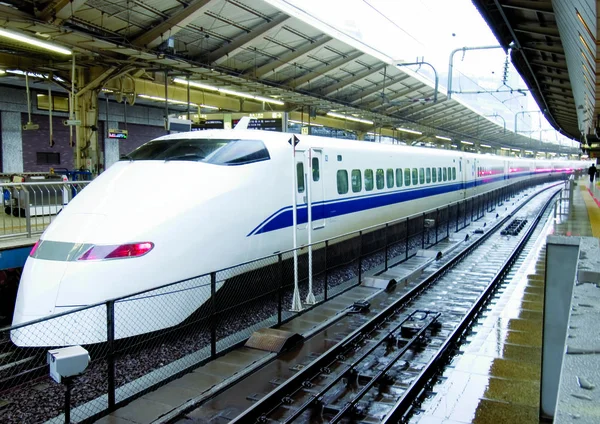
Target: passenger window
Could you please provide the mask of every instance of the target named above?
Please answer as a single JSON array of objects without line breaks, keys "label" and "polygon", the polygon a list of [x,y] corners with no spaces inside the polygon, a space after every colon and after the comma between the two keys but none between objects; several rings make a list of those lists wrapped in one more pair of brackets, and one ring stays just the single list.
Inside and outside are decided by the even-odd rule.
[{"label": "passenger window", "polygon": [[412,183],[413,185],[417,185],[418,183],[418,170],[417,168],[413,168],[412,171]]},{"label": "passenger window", "polygon": [[437,182],[437,171],[436,173],[437,169],[436,168],[432,168],[432,180],[434,183]]},{"label": "passenger window", "polygon": [[411,176],[409,167],[404,169],[404,174],[405,186],[410,186],[411,184]]},{"label": "passenger window", "polygon": [[312,158],[312,169],[313,181],[317,182],[320,178],[319,161],[319,159],[315,157],[316,158]]},{"label": "passenger window", "polygon": [[447,170],[448,176],[448,180],[449,180],[453,179],[451,177],[452,174],[451,173],[451,167],[448,167]]},{"label": "passenger window", "polygon": [[337,173],[337,188],[338,194],[346,194],[348,191],[348,174],[346,170],[338,170]]},{"label": "passenger window", "polygon": [[393,169],[387,169],[386,173],[387,187],[388,188],[393,188],[394,186],[394,173]]},{"label": "passenger window", "polygon": [[425,182],[425,173],[424,168],[419,168],[419,182],[420,184],[424,184]]},{"label": "passenger window", "polygon": [[370,169],[368,169],[364,171],[364,175],[365,191],[369,191],[373,190],[374,185],[373,176],[373,171]]},{"label": "passenger window", "polygon": [[401,187],[402,185],[402,168],[397,168],[396,171],[396,187]]},{"label": "passenger window", "polygon": [[353,192],[360,192],[362,189],[362,182],[361,171],[357,169],[353,169],[351,174],[352,180],[352,188]]},{"label": "passenger window", "polygon": [[426,168],[426,183],[431,183],[431,168]]},{"label": "passenger window", "polygon": [[447,181],[447,169],[445,166],[443,169],[443,181]]},{"label": "passenger window", "polygon": [[303,193],[305,189],[304,180],[304,170],[303,163],[298,161],[297,166],[297,181],[298,191],[299,193]]},{"label": "passenger window", "polygon": [[441,182],[443,181],[442,174],[442,168],[440,167],[438,167],[438,181]]},{"label": "passenger window", "polygon": [[380,190],[384,188],[384,173],[383,169],[377,169],[376,174],[376,181],[377,189]]},{"label": "passenger window", "polygon": [[456,167],[452,167],[452,180],[456,180],[457,176],[456,178]]}]

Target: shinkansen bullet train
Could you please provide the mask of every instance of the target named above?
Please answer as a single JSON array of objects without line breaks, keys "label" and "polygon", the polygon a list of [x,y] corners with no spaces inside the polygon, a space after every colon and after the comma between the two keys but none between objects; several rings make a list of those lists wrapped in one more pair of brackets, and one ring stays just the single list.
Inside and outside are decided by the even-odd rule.
[{"label": "shinkansen bullet train", "polygon": [[[118,301],[114,305],[115,338],[122,338],[170,327],[181,323],[210,297],[209,279],[184,280],[292,248],[293,195],[297,202],[297,236],[299,245],[306,244],[308,235],[307,204],[312,203],[312,241],[319,241],[433,208],[524,179],[540,179],[549,174],[587,167],[585,162],[541,161],[299,135],[294,157],[290,134],[234,129],[172,134],[149,141],[103,173],[73,199],[48,227],[32,250],[22,273],[13,320],[15,325],[179,281],[183,282]],[[10,332],[13,343],[23,346],[48,346],[95,343],[106,340],[107,307],[102,305],[78,313],[40,322]]]}]

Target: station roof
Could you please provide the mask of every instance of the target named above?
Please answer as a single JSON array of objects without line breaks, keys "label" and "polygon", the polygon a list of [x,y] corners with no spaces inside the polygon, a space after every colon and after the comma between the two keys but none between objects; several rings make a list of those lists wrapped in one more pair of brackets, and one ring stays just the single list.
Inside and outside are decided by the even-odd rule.
[{"label": "station roof", "polygon": [[[437,135],[501,146],[550,151],[558,151],[558,146],[533,140],[507,130],[491,117],[482,116],[455,99],[448,99],[444,92],[435,92],[433,84],[408,69],[359,50],[288,14],[263,1],[239,0],[38,0],[4,0],[0,5],[0,28],[18,31],[61,44],[76,51],[78,66],[91,68],[101,66],[106,69],[91,82],[99,87],[112,78],[127,74],[137,79],[154,80],[156,75],[166,71],[171,79],[177,76],[219,88],[221,96],[231,90],[272,98],[285,102],[285,107],[269,106],[276,110],[308,110],[308,106],[320,116],[333,112],[374,122],[374,127],[393,128],[402,127],[423,132],[416,140],[431,140]],[[53,71],[65,80],[64,88],[70,87],[70,58],[0,39],[0,64],[38,72]],[[364,131],[371,131],[373,126],[363,124]]]},{"label": "station roof", "polygon": [[597,138],[595,129],[599,125],[597,117],[600,113],[599,88],[596,78],[599,60],[597,38],[597,1],[588,2],[577,0],[538,0],[534,1],[518,0],[472,0],[506,51],[510,50],[513,64],[522,76],[548,120],[555,128],[574,139],[582,140],[584,134],[590,138]]}]

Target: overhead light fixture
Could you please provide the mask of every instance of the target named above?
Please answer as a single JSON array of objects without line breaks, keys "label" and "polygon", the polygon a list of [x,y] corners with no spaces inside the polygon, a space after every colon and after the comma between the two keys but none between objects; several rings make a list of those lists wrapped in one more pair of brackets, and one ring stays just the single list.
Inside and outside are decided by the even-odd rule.
[{"label": "overhead light fixture", "polygon": [[34,46],[51,51],[57,53],[66,55],[70,55],[72,54],[71,50],[65,48],[52,43],[47,42],[22,34],[1,28],[0,29],[0,37],[8,38],[12,40],[21,42],[29,45]]},{"label": "overhead light fixture", "polygon": [[533,154],[533,151],[525,151],[525,153],[532,154]]},{"label": "overhead light fixture", "polygon": [[222,88],[217,87],[206,84],[193,81],[188,81],[184,79],[179,78],[175,78],[174,82],[179,84],[188,85],[191,87],[212,91],[220,92],[221,93],[230,95],[259,101],[279,105],[285,105],[285,102],[271,98],[267,97],[259,96],[248,93],[240,92],[233,90]]},{"label": "overhead light fixture", "polygon": [[307,125],[318,127],[323,127],[323,125],[321,124],[314,123],[310,123],[294,120],[288,119],[288,123],[289,122],[301,125]]},{"label": "overhead light fixture", "polygon": [[[31,72],[28,72],[16,69],[17,70],[6,70],[5,72],[9,74],[19,75],[24,76],[26,75],[30,77],[42,79],[46,80],[50,76],[47,74],[43,74]],[[65,82],[65,80],[55,75],[53,75],[53,79],[60,82]]]},{"label": "overhead light fixture", "polygon": [[515,152],[519,152],[522,150],[518,149],[513,149],[515,148],[511,149],[511,150]]},{"label": "overhead light fixture", "polygon": [[436,135],[435,138],[442,140],[449,141],[451,141],[451,138],[447,137],[441,136]]},{"label": "overhead light fixture", "polygon": [[452,144],[451,147],[453,148],[457,148],[458,146],[454,144]]},{"label": "overhead light fixture", "polygon": [[5,71],[1,69],[0,70],[0,75],[2,75],[6,74],[6,71]]},{"label": "overhead light fixture", "polygon": [[480,144],[480,147],[489,148],[490,148],[493,146],[485,144]]},{"label": "overhead light fixture", "polygon": [[510,151],[510,148],[502,147],[501,146],[501,150]]},{"label": "overhead light fixture", "polygon": [[472,145],[475,143],[471,142],[462,140],[459,142],[462,144],[468,145]]},{"label": "overhead light fixture", "polygon": [[[156,101],[165,102],[165,98],[162,97],[139,94],[138,97],[145,99]],[[220,108],[213,106],[201,104],[190,103],[192,102],[188,103],[192,106],[208,109],[218,110]],[[172,104],[183,105],[187,106],[189,104],[186,102],[172,99],[168,99],[167,102]]]},{"label": "overhead light fixture", "polygon": [[417,131],[409,129],[398,127],[399,128],[395,128],[400,131],[409,133],[418,135],[422,135],[422,132]]},{"label": "overhead light fixture", "polygon": [[331,112],[327,112],[327,116],[329,116],[347,120],[372,125],[374,124],[373,121],[368,120],[346,115]]},{"label": "overhead light fixture", "polygon": [[588,155],[585,155],[585,154],[580,157],[583,159],[587,159],[588,157]]}]

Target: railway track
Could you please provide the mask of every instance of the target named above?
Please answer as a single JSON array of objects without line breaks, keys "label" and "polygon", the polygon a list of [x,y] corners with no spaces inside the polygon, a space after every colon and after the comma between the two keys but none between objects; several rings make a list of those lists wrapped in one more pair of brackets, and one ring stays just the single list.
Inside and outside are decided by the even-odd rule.
[{"label": "railway track", "polygon": [[407,416],[425,393],[456,348],[501,281],[511,276],[511,266],[519,264],[519,258],[558,191],[554,188],[534,197],[525,205],[454,258],[441,260],[431,269],[428,277],[331,348],[304,366],[296,373],[233,419],[233,423],[272,422],[397,422]]}]

